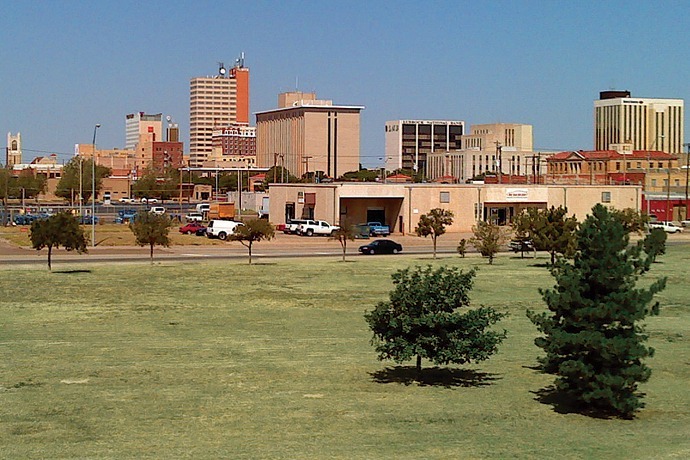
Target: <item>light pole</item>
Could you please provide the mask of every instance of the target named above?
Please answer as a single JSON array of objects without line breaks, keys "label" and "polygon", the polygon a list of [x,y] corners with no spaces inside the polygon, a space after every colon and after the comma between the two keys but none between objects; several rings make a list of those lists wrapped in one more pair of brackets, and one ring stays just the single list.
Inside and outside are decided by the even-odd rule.
[{"label": "light pole", "polygon": [[101,124],[96,124],[94,128],[93,138],[92,147],[93,145],[92,168],[92,196],[91,194],[92,206],[91,218],[92,224],[92,247],[96,247],[95,236],[95,180],[96,158],[96,137],[97,129],[101,127]]}]

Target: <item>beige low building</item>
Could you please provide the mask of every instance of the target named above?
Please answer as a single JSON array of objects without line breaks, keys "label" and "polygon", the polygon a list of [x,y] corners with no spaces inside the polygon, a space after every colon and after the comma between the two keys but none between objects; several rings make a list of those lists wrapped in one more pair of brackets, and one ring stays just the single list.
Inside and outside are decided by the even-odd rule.
[{"label": "beige low building", "polygon": [[488,220],[505,226],[524,209],[532,207],[543,208],[563,206],[580,220],[584,219],[594,205],[600,203],[619,209],[631,208],[639,211],[641,206],[641,186],[609,186],[541,185],[435,184],[429,183],[403,184],[349,183],[323,184],[270,184],[270,221],[277,225],[295,218],[306,218],[324,220],[336,224],[346,220],[353,224],[370,221],[380,221],[390,226],[393,233],[404,234],[413,232],[421,215],[435,208],[449,209],[454,213],[454,223],[447,229],[451,232],[468,232],[477,220]]}]

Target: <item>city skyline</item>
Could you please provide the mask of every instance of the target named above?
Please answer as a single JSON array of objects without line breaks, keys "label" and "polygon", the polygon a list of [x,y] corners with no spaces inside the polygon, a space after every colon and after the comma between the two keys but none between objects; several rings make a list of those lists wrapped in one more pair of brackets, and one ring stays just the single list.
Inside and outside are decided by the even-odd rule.
[{"label": "city skyline", "polygon": [[97,141],[99,148],[125,147],[125,114],[141,111],[169,115],[180,127],[187,154],[189,150],[189,82],[191,78],[216,74],[219,60],[229,68],[242,51],[252,75],[250,91],[250,125],[256,125],[255,113],[276,108],[278,93],[295,90],[313,91],[339,105],[365,105],[361,121],[361,161],[366,168],[383,164],[385,121],[411,119],[463,120],[469,125],[489,123],[521,123],[534,125],[534,150],[593,149],[593,104],[602,90],[629,90],[633,97],[688,99],[690,88],[686,80],[690,64],[685,56],[688,43],[681,20],[684,5],[635,2],[580,3],[508,2],[477,4],[449,2],[380,4],[361,2],[311,4],[272,2],[215,4],[171,1],[150,3],[120,2],[114,4],[21,2],[7,9],[0,22],[0,131],[22,134],[24,160],[56,152],[61,162],[73,155],[74,144],[91,142],[94,124],[101,124]]}]

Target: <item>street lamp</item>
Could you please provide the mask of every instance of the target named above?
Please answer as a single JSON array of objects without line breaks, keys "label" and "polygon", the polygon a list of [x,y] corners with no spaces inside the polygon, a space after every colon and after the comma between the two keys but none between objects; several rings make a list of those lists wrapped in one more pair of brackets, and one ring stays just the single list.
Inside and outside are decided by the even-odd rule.
[{"label": "street lamp", "polygon": [[101,127],[101,124],[96,124],[94,128],[92,145],[93,147],[92,154],[93,152],[92,161],[92,193],[91,197],[92,203],[92,210],[91,214],[92,226],[92,247],[96,247],[95,238],[95,179],[96,147],[96,137],[97,129]]}]

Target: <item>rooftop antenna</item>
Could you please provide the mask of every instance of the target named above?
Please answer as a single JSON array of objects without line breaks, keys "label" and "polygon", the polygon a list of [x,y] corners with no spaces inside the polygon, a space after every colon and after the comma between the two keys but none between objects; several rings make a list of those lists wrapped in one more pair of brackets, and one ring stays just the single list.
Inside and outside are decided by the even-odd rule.
[{"label": "rooftop antenna", "polygon": [[244,52],[240,52],[240,57],[235,60],[235,67],[240,68],[244,68]]},{"label": "rooftop antenna", "polygon": [[299,87],[298,82],[298,76],[296,76],[295,79],[295,91],[297,92]]},{"label": "rooftop antenna", "polygon": [[218,72],[221,77],[224,77],[226,73],[226,70],[223,62],[218,62],[219,69]]}]

